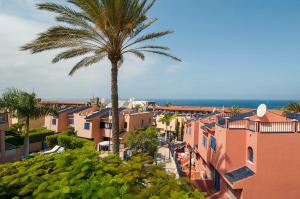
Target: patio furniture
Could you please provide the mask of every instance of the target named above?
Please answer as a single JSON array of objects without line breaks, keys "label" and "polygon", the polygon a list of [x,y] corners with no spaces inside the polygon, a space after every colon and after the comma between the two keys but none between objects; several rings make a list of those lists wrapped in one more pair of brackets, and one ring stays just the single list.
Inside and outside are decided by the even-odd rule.
[{"label": "patio furniture", "polygon": [[57,152],[61,147],[58,145],[56,145],[56,146],[51,149],[51,150],[40,153],[44,155],[45,154],[49,154]]},{"label": "patio furniture", "polygon": [[64,152],[65,150],[65,148],[63,147],[61,147],[55,152],[59,154]]}]

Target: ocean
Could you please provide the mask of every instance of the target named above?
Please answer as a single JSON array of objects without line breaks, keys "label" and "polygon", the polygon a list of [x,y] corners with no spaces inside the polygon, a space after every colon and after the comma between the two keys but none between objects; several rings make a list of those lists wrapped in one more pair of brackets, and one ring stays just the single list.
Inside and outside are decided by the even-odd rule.
[{"label": "ocean", "polygon": [[[252,108],[254,109],[258,107],[262,103],[266,104],[269,109],[272,109],[281,108],[285,106],[289,103],[295,101],[293,100],[238,100],[234,99],[230,100],[228,99],[224,100],[220,99],[141,99],[139,100],[155,101],[158,105],[162,106],[168,103],[171,103],[172,105],[189,106],[204,106],[217,107],[221,107],[226,106],[224,107],[238,106],[241,108]],[[87,101],[90,99],[82,99],[84,98],[78,99],[53,99],[48,98],[43,100],[50,100],[71,101]]]},{"label": "ocean", "polygon": [[289,103],[294,101],[292,100],[231,100],[209,99],[211,100],[205,99],[155,99],[150,99],[154,101],[159,105],[162,106],[168,103],[171,103],[172,105],[191,106],[204,106],[217,107],[221,107],[226,106],[224,107],[238,106],[241,108],[252,108],[254,109],[258,107],[262,103],[266,104],[269,109],[274,109],[281,108],[287,105]]}]

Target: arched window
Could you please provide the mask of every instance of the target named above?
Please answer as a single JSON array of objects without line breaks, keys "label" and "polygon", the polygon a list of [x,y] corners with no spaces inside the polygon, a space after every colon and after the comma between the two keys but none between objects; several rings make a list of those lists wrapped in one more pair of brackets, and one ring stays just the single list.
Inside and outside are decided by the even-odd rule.
[{"label": "arched window", "polygon": [[253,149],[250,147],[248,147],[248,161],[252,162],[253,164]]}]

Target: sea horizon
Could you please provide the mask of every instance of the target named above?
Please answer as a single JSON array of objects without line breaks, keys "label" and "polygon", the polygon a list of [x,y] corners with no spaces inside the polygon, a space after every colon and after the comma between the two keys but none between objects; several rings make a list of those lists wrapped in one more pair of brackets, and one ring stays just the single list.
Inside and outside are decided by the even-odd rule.
[{"label": "sea horizon", "polygon": [[[156,105],[162,106],[169,103],[173,105],[182,106],[199,106],[220,107],[225,107],[238,106],[241,108],[256,108],[261,104],[266,104],[269,109],[274,109],[281,108],[286,106],[291,102],[299,101],[300,100],[286,99],[277,99],[273,100],[267,99],[169,99],[141,98],[135,100],[154,101],[158,104]],[[42,98],[43,100],[60,101],[83,101],[81,102],[89,101],[89,98]],[[124,98],[120,98],[120,100],[129,100],[125,98]],[[109,99],[106,99],[106,102],[109,102]]]}]

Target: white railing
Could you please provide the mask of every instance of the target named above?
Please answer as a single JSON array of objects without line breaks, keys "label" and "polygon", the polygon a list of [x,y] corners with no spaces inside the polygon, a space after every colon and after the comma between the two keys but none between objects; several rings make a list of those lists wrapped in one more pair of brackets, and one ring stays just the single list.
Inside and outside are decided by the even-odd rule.
[{"label": "white railing", "polygon": [[260,132],[273,133],[278,133],[293,132],[295,131],[293,127],[294,126],[292,122],[261,122],[260,125]]},{"label": "white railing", "polygon": [[246,129],[247,127],[247,120],[239,120],[235,121],[230,121],[228,124],[228,128],[233,129]]}]

